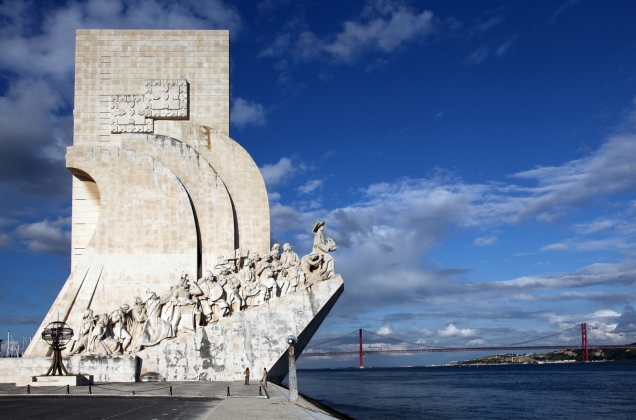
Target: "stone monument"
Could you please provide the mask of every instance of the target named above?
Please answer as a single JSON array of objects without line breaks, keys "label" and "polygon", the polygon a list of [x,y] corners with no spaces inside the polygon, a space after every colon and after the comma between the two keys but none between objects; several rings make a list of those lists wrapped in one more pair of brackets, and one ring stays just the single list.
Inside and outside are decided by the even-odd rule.
[{"label": "stone monument", "polygon": [[[271,381],[279,383],[288,372],[286,336],[296,335],[295,355],[299,356],[344,289],[342,278],[335,274],[332,253],[338,246],[323,234],[324,220],[315,223],[313,249],[300,259],[289,244],[270,246],[269,206],[264,181],[256,164],[242,146],[229,137],[229,31],[78,30],[76,36],[76,63],[73,146],[67,148],[66,165],[73,177],[71,273],[39,329],[56,320],[66,322],[77,332],[65,355],[68,369],[91,373],[96,381],[129,381],[150,378],[172,380],[239,380],[246,367],[257,374],[267,368]],[[46,364],[50,349],[45,341],[37,339],[26,350],[20,369]]]}]

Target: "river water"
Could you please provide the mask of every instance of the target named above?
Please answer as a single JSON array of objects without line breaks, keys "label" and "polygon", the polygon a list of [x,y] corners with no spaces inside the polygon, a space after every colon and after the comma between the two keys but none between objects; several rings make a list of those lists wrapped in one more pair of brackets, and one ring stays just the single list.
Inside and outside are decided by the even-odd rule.
[{"label": "river water", "polygon": [[465,367],[430,367],[298,370],[298,386],[301,393],[356,419],[579,419],[636,419],[636,363],[573,363],[566,364],[516,365]]}]

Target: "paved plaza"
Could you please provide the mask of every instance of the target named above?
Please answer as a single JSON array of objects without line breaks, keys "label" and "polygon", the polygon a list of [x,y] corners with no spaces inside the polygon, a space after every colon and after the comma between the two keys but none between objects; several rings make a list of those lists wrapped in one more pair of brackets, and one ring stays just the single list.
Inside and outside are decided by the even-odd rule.
[{"label": "paved plaza", "polygon": [[[88,386],[68,387],[69,395],[66,387],[31,387],[27,395],[27,387],[17,387],[12,384],[0,384],[0,419],[66,419],[70,417],[86,419],[115,419],[120,420],[133,419],[137,420],[184,419],[200,420],[209,419],[244,419],[249,418],[272,419],[330,419],[338,418],[301,397],[297,405],[288,402],[288,390],[270,383],[265,391],[262,387],[259,394],[260,383],[245,385],[241,382],[153,382],[151,383],[98,383],[90,386],[90,395]],[[229,386],[230,396],[227,396]]]}]

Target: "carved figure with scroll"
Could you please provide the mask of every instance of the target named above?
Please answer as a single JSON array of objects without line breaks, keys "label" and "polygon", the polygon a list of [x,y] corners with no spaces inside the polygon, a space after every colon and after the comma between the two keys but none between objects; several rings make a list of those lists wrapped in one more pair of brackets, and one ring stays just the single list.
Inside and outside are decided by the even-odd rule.
[{"label": "carved figure with scroll", "polygon": [[334,266],[335,264],[333,259],[329,254],[337,249],[337,244],[330,238],[323,235],[325,220],[319,220],[314,225],[312,231],[314,235],[313,247],[314,251],[323,258],[320,265],[320,274],[323,280],[331,278],[335,275],[334,270]]},{"label": "carved figure with scroll", "polygon": [[78,330],[78,338],[75,342],[69,355],[72,356],[84,350],[87,350],[88,348],[90,338],[94,325],[93,312],[91,309],[87,309],[84,313],[80,326]]}]

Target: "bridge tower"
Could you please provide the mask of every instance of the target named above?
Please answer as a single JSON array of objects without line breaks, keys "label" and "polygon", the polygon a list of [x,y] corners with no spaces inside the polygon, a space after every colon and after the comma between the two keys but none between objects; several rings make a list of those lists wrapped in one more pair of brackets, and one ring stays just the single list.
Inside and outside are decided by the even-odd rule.
[{"label": "bridge tower", "polygon": [[362,369],[364,368],[363,357],[363,346],[362,333],[362,329],[359,329],[359,368]]},{"label": "bridge tower", "polygon": [[587,327],[586,323],[582,323],[581,325],[582,349],[582,361],[585,362],[589,362],[589,349],[588,344]]}]

